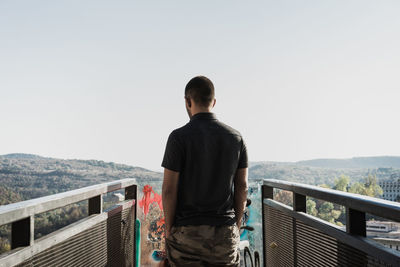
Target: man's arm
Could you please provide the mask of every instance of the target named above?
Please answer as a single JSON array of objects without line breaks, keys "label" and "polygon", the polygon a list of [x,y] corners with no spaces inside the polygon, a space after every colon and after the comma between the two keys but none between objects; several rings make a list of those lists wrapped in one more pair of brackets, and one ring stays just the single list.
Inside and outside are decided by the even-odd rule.
[{"label": "man's arm", "polygon": [[237,169],[235,177],[234,186],[234,207],[236,219],[237,226],[240,228],[243,215],[246,205],[247,200],[248,184],[248,178],[247,180],[248,172],[248,168],[239,168],[241,169]]},{"label": "man's arm", "polygon": [[169,237],[170,231],[174,222],[176,207],[177,202],[178,186],[179,172],[177,172],[164,168],[164,176],[162,188],[162,199],[164,212],[166,231],[166,237]]}]

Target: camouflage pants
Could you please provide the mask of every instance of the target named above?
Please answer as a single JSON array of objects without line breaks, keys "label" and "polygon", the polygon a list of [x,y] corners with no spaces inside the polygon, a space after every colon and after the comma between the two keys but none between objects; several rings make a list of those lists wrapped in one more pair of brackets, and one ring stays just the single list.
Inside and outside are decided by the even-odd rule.
[{"label": "camouflage pants", "polygon": [[215,226],[202,225],[198,226],[184,226],[172,227],[170,235],[166,240],[166,250],[170,266],[176,266],[180,267],[187,266],[239,266],[239,248],[238,248],[240,239],[239,235],[239,231],[236,225],[228,226]]}]

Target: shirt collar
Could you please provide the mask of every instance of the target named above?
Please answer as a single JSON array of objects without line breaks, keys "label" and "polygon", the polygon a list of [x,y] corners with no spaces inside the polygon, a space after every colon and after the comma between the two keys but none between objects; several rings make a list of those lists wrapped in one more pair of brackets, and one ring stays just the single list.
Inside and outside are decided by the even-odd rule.
[{"label": "shirt collar", "polygon": [[198,113],[192,116],[191,121],[196,120],[217,120],[216,115],[214,113],[208,112],[201,112],[199,113]]}]

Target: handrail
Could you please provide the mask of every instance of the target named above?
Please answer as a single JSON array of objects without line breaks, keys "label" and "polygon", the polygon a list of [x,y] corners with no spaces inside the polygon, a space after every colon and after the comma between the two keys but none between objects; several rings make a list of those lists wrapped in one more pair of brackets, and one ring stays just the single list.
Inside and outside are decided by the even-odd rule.
[{"label": "handrail", "polygon": [[367,196],[351,193],[310,185],[273,179],[264,179],[263,184],[269,187],[290,191],[294,193],[319,199],[345,206],[351,209],[371,214],[399,222],[400,220],[400,203],[389,201]]},{"label": "handrail", "polygon": [[[319,237],[308,239],[303,236],[299,244],[298,239],[297,226],[299,222],[305,224],[318,231],[323,235],[329,236],[343,244],[360,251],[360,255],[365,252],[359,259],[363,264],[369,260],[367,255],[371,255],[373,258],[394,266],[400,266],[400,252],[385,247],[367,238],[366,219],[366,213],[378,216],[398,222],[400,221],[400,203],[393,202],[372,197],[356,194],[310,185],[272,179],[264,179],[262,187],[262,203],[266,206],[279,211],[293,219],[292,223],[293,227],[289,232],[293,233],[293,255],[294,266],[297,266],[298,256],[298,249],[302,247],[306,243]],[[307,196],[341,205],[346,208],[346,232],[332,224],[324,221],[307,213]],[[293,193],[293,206],[291,207],[274,200],[274,188],[290,191]],[[277,260],[280,256],[274,252],[268,251],[272,254],[267,255],[267,250],[266,241],[268,236],[266,223],[263,223],[264,242],[263,250],[265,262],[269,256]],[[338,250],[337,260],[347,262],[348,255],[344,254]],[[266,211],[262,209],[263,222],[268,220]],[[324,257],[324,253],[317,255]],[[304,255],[299,259],[304,260]],[[270,214],[271,219],[275,216]]]},{"label": "handrail", "polygon": [[387,248],[383,246],[372,241],[365,237],[353,235],[349,235],[345,232],[340,229],[340,227],[308,214],[301,212],[296,212],[291,209],[287,206],[277,201],[269,199],[265,199],[263,203],[291,217],[301,221],[309,225],[323,233],[333,237],[343,243],[352,247],[354,247],[368,254],[373,255],[389,263],[393,263],[393,266],[399,266],[400,261],[399,258],[400,253],[398,251]]},{"label": "handrail", "polygon": [[[66,192],[11,204],[0,206],[0,225],[11,223],[11,251],[0,255],[0,267],[17,265],[49,249],[90,228],[127,209],[136,209],[137,187],[137,183],[136,179],[124,179],[86,187]],[[34,226],[35,220],[34,215],[82,201],[83,200],[88,200],[88,217],[79,220],[36,240],[34,238]],[[125,200],[114,205],[112,209],[103,210],[103,194],[114,191],[125,188]],[[136,220],[136,211],[133,211],[134,216],[130,221],[130,225],[135,224]]]},{"label": "handrail", "polygon": [[123,179],[121,180],[115,181],[86,187],[70,191],[47,196],[11,204],[0,206],[0,225],[11,223],[34,215],[48,211],[95,197],[105,193],[117,190],[137,184],[135,179]]}]

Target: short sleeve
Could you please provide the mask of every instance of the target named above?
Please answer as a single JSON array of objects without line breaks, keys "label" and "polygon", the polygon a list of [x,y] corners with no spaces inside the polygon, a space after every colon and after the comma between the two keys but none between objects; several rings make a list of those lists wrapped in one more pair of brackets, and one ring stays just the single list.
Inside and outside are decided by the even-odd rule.
[{"label": "short sleeve", "polygon": [[238,165],[238,169],[243,168],[247,168],[248,166],[248,161],[247,148],[245,143],[243,139],[243,137],[241,143],[242,143],[241,147],[239,160]]},{"label": "short sleeve", "polygon": [[167,143],[163,159],[161,166],[170,170],[174,171],[179,172],[182,170],[184,156],[183,158],[183,152],[182,148],[177,139],[175,132],[172,132],[169,137]]}]

